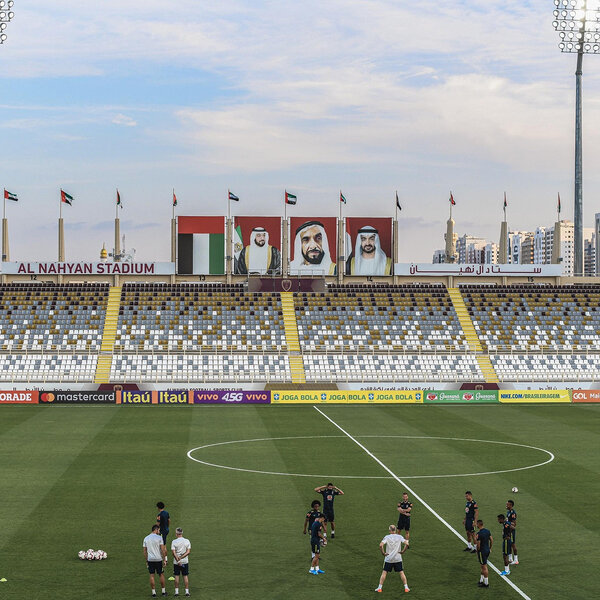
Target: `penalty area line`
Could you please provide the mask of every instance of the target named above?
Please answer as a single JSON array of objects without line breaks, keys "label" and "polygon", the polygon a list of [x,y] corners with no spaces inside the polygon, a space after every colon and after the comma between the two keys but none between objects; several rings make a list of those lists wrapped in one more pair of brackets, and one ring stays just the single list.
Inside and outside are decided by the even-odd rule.
[{"label": "penalty area line", "polygon": [[[407,490],[434,516],[465,544],[467,543],[464,537],[440,515],[424,500],[409,486],[368,449],[349,433],[316,406],[312,407],[329,421],[333,425],[343,433],[377,463],[393,478],[398,482]],[[525,600],[531,600],[531,598],[526,594],[507,577],[500,576],[500,572],[492,563],[488,561],[488,566],[495,572]]]}]

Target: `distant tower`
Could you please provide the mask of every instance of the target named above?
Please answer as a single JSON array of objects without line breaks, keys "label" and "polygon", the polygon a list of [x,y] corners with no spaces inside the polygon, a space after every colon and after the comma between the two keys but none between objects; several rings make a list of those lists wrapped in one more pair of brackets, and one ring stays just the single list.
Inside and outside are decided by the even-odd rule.
[{"label": "distant tower", "polygon": [[108,253],[105,247],[105,243],[103,243],[103,246],[100,252],[100,261],[104,263],[107,262],[108,257]]},{"label": "distant tower", "polygon": [[445,235],[445,263],[456,263],[456,244],[457,236],[454,232],[455,221],[450,217],[447,222],[447,231]]},{"label": "distant tower", "polygon": [[508,234],[507,221],[505,220],[501,222],[501,228],[499,244],[499,253],[498,264],[508,264]]}]

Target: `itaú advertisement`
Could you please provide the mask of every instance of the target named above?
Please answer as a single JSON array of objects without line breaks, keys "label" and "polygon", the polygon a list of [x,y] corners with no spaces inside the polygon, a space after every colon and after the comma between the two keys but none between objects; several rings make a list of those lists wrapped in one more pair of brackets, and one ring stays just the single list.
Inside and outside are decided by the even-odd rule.
[{"label": "ita\u00fa advertisement", "polygon": [[39,396],[39,391],[0,391],[0,404],[38,404]]},{"label": "ita\u00fa advertisement", "polygon": [[502,390],[498,392],[500,403],[569,403],[571,400],[569,390],[514,390],[506,391]]},{"label": "ita\u00fa advertisement", "polygon": [[600,390],[573,389],[572,392],[572,399],[573,403],[600,403]]},{"label": "ita\u00fa advertisement", "polygon": [[186,405],[191,403],[191,395],[189,390],[146,391],[121,391],[117,393],[117,404],[140,405]]},{"label": "ita\u00fa advertisement", "polygon": [[367,391],[332,390],[318,390],[314,391],[304,390],[300,391],[290,390],[274,390],[272,393],[272,403],[309,403],[313,404],[322,403],[338,403],[349,404],[354,403],[393,404],[406,403],[410,404],[423,402],[423,392],[420,390],[389,390]]}]

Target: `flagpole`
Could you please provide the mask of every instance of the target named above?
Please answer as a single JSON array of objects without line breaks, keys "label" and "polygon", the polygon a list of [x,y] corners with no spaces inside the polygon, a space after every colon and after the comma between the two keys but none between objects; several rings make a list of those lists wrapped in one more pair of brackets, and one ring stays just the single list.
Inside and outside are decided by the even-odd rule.
[{"label": "flagpole", "polygon": [[173,187],[172,198],[172,219],[175,219],[175,207],[174,200],[175,196],[174,192],[174,188]]},{"label": "flagpole", "polygon": [[506,221],[506,192],[504,192],[504,202],[503,207],[504,217],[504,221]]},{"label": "flagpole", "polygon": [[[453,207],[452,201],[449,202],[450,206],[450,221],[452,218],[452,205]],[[453,197],[451,191],[451,198]]]}]

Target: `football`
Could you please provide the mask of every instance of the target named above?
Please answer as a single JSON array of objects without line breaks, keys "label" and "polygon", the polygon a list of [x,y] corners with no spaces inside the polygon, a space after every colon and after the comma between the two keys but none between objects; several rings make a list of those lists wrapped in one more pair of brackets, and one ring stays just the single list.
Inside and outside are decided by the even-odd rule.
[{"label": "football", "polygon": [[321,546],[326,546],[327,544],[327,538],[322,538],[321,541]]},{"label": "football", "polygon": [[518,493],[518,488],[516,487],[512,487],[511,491],[514,493]]},{"label": "football", "polygon": [[78,554],[79,559],[84,560],[85,560],[86,556],[86,552],[82,550],[83,551],[79,551]]}]

